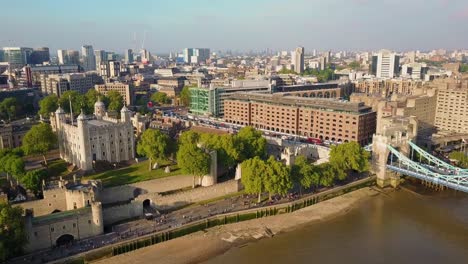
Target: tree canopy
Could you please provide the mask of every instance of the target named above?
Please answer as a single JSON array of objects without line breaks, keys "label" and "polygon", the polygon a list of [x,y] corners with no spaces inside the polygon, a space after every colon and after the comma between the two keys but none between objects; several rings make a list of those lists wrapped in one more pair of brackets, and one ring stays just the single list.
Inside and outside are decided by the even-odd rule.
[{"label": "tree canopy", "polygon": [[72,90],[70,90],[63,93],[58,100],[58,103],[63,109],[66,113],[70,113],[70,100],[73,110],[73,115],[76,116],[80,114],[82,108],[86,113],[87,106],[86,108],[85,98],[84,95],[79,93],[79,92]]},{"label": "tree canopy", "polygon": [[157,103],[162,104],[167,104],[171,103],[171,99],[165,93],[161,92],[157,92],[151,95],[151,100]]},{"label": "tree canopy", "polygon": [[239,140],[240,148],[242,151],[240,155],[242,156],[241,160],[244,160],[252,158],[256,156],[263,158],[266,156],[266,139],[263,137],[261,132],[250,126],[247,126],[240,129],[236,137]]},{"label": "tree canopy", "polygon": [[318,167],[308,162],[304,156],[298,156],[295,161],[295,163],[291,168],[293,180],[298,183],[299,183],[301,187],[307,189],[313,186],[318,186],[320,182],[320,172]]},{"label": "tree canopy", "polygon": [[39,103],[40,108],[39,113],[41,115],[46,118],[47,118],[51,115],[50,114],[56,111],[58,107],[58,98],[54,93],[43,98]]},{"label": "tree canopy", "polygon": [[193,187],[195,187],[195,177],[201,178],[203,176],[208,174],[210,170],[211,160],[210,155],[200,148],[194,144],[181,144],[177,153],[177,159],[178,165],[184,173],[188,174],[193,176]]},{"label": "tree canopy", "polygon": [[454,151],[456,152],[451,152],[449,155],[449,159],[456,160],[458,165],[459,166],[463,168],[467,168],[468,166],[468,158],[464,153],[459,151]]},{"label": "tree canopy", "polygon": [[49,151],[55,147],[57,142],[57,137],[53,131],[50,125],[45,123],[41,123],[32,127],[26,134],[23,139],[23,148],[24,152],[28,155],[34,154],[38,155],[42,155],[44,159],[44,163],[47,164],[47,161],[45,156],[47,153]]},{"label": "tree canopy", "polygon": [[12,257],[19,256],[23,251],[23,247],[27,244],[27,239],[25,227],[22,215],[23,215],[23,209],[18,206],[14,206],[14,207],[7,203],[0,203],[0,260],[4,261]]},{"label": "tree canopy", "polygon": [[190,87],[186,86],[182,89],[182,90],[180,94],[180,101],[183,106],[189,106],[190,104],[191,95],[190,91]]},{"label": "tree canopy", "polygon": [[258,202],[262,201],[261,200],[261,194],[266,190],[265,184],[266,170],[267,172],[266,164],[263,160],[258,157],[253,157],[255,158],[245,160],[241,165],[242,173],[241,181],[244,187],[245,192],[248,194],[258,194]]},{"label": "tree canopy", "polygon": [[25,172],[25,164],[22,158],[19,156],[13,153],[10,152],[0,157],[0,172],[3,172],[13,176],[14,177],[19,180],[24,172]]},{"label": "tree canopy", "polygon": [[20,181],[26,188],[34,193],[36,197],[39,196],[42,191],[42,181],[46,179],[47,177],[47,171],[43,169],[39,169],[37,170],[32,170],[25,173],[20,179]]},{"label": "tree canopy", "polygon": [[10,120],[15,119],[20,108],[20,107],[16,98],[12,97],[8,97],[3,100],[0,104],[0,117],[4,119]]},{"label": "tree canopy", "polygon": [[364,150],[357,142],[350,142],[334,146],[333,146],[330,152],[330,163],[344,171],[348,171],[353,170],[359,172],[364,172],[369,170],[369,153]]},{"label": "tree canopy", "polygon": [[285,195],[291,190],[293,186],[289,167],[280,161],[275,160],[274,156],[270,156],[270,157],[267,161],[266,177],[264,177],[265,181],[265,188],[269,193],[270,199],[272,195]]},{"label": "tree canopy", "polygon": [[168,140],[169,140],[168,136],[164,134],[158,130],[152,129],[147,129],[142,135],[140,140],[137,146],[137,153],[148,158],[149,160],[149,171],[152,167],[152,161],[160,158],[164,158],[168,148]]},{"label": "tree canopy", "polygon": [[119,92],[115,91],[110,91],[107,93],[107,97],[109,101],[108,108],[108,110],[113,111],[119,112],[123,107],[124,103],[124,100],[122,96]]}]

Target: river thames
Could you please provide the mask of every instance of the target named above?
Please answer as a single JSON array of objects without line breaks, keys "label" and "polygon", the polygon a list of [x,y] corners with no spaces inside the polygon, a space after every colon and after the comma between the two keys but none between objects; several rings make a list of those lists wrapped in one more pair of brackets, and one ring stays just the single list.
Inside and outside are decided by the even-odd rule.
[{"label": "river thames", "polygon": [[363,202],[346,214],[333,219],[314,224],[289,232],[242,247],[233,249],[205,263],[210,264],[266,263],[272,264],[279,263],[410,263],[468,263],[468,195],[461,192],[447,191],[422,195],[405,190],[400,190],[387,194],[383,194]]}]

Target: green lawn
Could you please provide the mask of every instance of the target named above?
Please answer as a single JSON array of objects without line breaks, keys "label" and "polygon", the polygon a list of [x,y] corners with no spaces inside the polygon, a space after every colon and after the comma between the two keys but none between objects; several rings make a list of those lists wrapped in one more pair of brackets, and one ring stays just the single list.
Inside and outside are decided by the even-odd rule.
[{"label": "green lawn", "polygon": [[67,175],[69,173],[67,169],[67,162],[61,159],[57,160],[48,162],[48,166],[47,169],[49,177],[54,177],[58,178],[58,177]]},{"label": "green lawn", "polygon": [[107,187],[122,185],[149,180],[171,176],[181,175],[181,170],[175,165],[170,165],[171,171],[170,173],[165,173],[165,167],[169,164],[166,162],[157,162],[160,164],[160,168],[156,170],[149,171],[148,167],[149,167],[148,161],[144,161],[139,163],[132,165],[128,167],[115,170],[112,170],[101,173],[85,176],[84,179],[87,180],[93,179],[96,180],[101,180],[104,186]]}]

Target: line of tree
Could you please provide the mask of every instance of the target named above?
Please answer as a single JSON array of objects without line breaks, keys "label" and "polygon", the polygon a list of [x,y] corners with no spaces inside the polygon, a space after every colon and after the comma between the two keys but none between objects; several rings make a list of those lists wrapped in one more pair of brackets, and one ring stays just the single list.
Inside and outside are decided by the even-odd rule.
[{"label": "line of tree", "polygon": [[[317,77],[318,82],[323,83],[334,79],[335,77],[334,73],[334,69],[330,68],[323,70],[307,68],[304,72],[299,75],[304,76],[313,76]],[[278,72],[280,74],[297,74],[294,70],[284,69],[283,69]]]},{"label": "line of tree", "polygon": [[170,104],[172,101],[172,100],[166,93],[160,92],[156,92],[151,95],[151,99],[152,101],[162,105],[166,104]]},{"label": "line of tree", "polygon": [[459,151],[454,151],[449,154],[449,159],[454,160],[455,160],[458,166],[462,168],[468,168],[468,159],[467,155],[464,154],[466,153]]},{"label": "line of tree", "polygon": [[328,187],[332,186],[338,181],[345,181],[351,172],[355,171],[361,173],[369,170],[369,153],[355,142],[351,142],[332,147],[329,162],[318,165],[311,164],[306,158],[301,156],[297,157],[294,165],[289,168],[281,162],[271,157],[266,161],[258,157],[246,160],[241,164],[242,168],[242,176],[241,180],[245,188],[246,194],[258,194],[258,200],[260,203],[262,193],[268,192],[270,198],[274,195],[284,195],[291,191],[294,184],[302,189],[317,188],[321,186]]},{"label": "line of tree", "polygon": [[1,119],[5,121],[10,121],[26,116],[24,115],[33,114],[34,110],[34,108],[31,102],[30,103],[28,99],[23,99],[23,100],[15,98],[16,97],[8,97],[0,101],[0,119]]},{"label": "line of tree", "polygon": [[117,112],[122,108],[124,103],[122,95],[116,91],[109,91],[106,96],[105,96],[94,89],[90,89],[86,94],[82,94],[76,91],[65,91],[59,99],[54,93],[43,98],[39,103],[40,108],[39,113],[44,117],[49,117],[51,113],[55,112],[60,105],[66,113],[70,113],[70,102],[73,109],[73,113],[75,116],[79,115],[82,109],[87,114],[92,114],[94,111],[94,105],[99,98],[106,106],[107,110]]}]

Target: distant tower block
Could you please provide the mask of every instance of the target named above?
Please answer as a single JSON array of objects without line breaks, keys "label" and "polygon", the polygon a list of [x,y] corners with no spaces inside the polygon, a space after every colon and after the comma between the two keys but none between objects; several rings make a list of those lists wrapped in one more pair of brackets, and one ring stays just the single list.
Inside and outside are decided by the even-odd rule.
[{"label": "distant tower block", "polygon": [[208,175],[203,176],[201,184],[204,187],[215,185],[217,182],[217,152],[215,151],[211,151],[209,154],[211,157],[210,174]]}]

